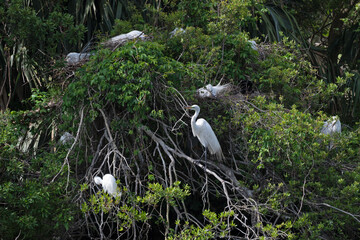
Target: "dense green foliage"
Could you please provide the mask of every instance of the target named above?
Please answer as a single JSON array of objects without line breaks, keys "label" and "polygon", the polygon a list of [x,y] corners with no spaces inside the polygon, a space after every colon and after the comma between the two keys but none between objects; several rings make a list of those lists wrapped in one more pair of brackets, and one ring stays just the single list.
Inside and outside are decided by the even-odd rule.
[{"label": "dense green foliage", "polygon": [[[26,129],[29,122],[30,118],[39,117],[39,114],[28,112],[10,112],[2,115],[1,126],[1,155],[0,168],[2,173],[0,191],[2,205],[0,209],[1,216],[0,221],[0,234],[3,239],[13,239],[20,235],[28,239],[37,238],[46,238],[54,234],[61,236],[62,229],[69,229],[69,224],[77,215],[78,209],[71,202],[71,196],[69,192],[75,184],[72,178],[69,182],[65,174],[53,181],[54,177],[60,170],[66,153],[65,149],[61,148],[54,154],[49,151],[49,148],[40,143],[38,148],[42,151],[35,150],[36,143],[35,142],[40,133],[38,131],[39,126],[35,126],[31,129]],[[23,136],[25,132],[25,136],[35,136],[32,142],[29,142],[30,138],[22,140],[29,143],[29,147],[19,151],[20,140]],[[47,124],[45,121],[39,124]],[[43,117],[47,114],[41,114]]]},{"label": "dense green foliage", "polygon": [[[359,1],[265,1],[261,0],[195,1],[182,0],[170,1],[29,1],[17,0],[0,2],[0,72],[2,79],[0,92],[0,239],[69,239],[85,237],[97,239],[217,239],[326,239],[331,238],[360,239],[360,120],[359,37]],[[197,103],[201,108],[200,116],[209,122],[218,138],[225,157],[224,162],[218,162],[208,155],[208,162],[204,161],[203,148],[191,132],[189,115],[183,107]],[[109,50],[100,42],[109,37],[134,30],[143,30],[147,36],[146,40],[134,39]],[[93,182],[94,178],[108,173],[115,175],[121,196],[113,197]],[[196,90],[208,84],[215,85],[229,83],[232,89],[219,96],[210,98],[198,98]],[[88,61],[73,65],[65,64],[61,56],[70,51],[79,51],[85,46],[85,51],[91,48],[93,54]],[[342,121],[342,132],[330,135],[320,133],[324,124],[334,114]],[[66,132],[73,134],[71,140],[65,143],[62,136]],[[176,28],[183,28],[175,33],[169,33]],[[255,50],[251,38],[257,42]]]},{"label": "dense green foliage", "polygon": [[70,14],[65,12],[61,3],[48,3],[47,6],[33,6],[30,1],[15,0],[10,3],[2,1],[0,4],[0,33],[1,37],[0,44],[0,75],[2,80],[0,96],[0,110],[5,111],[9,106],[16,109],[24,109],[21,105],[21,101],[29,97],[32,90],[44,88],[46,84],[50,83],[52,77],[48,74],[52,69],[49,65],[49,63],[53,64],[53,60],[59,58],[59,54],[72,50],[72,46],[79,46],[86,28],[82,25],[74,25],[74,18]]}]

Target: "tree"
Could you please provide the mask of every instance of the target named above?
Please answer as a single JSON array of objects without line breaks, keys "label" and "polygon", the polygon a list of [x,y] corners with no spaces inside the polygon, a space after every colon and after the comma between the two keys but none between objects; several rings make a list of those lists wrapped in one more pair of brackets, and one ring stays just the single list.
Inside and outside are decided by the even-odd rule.
[{"label": "tree", "polygon": [[[34,5],[23,5],[22,1],[1,4],[3,26],[8,28],[1,46],[23,43],[30,59],[40,65],[66,51],[70,40],[76,40],[79,48],[87,42],[78,42],[85,33],[78,23],[92,25],[87,30],[90,38],[96,29],[100,29],[99,40],[110,31],[115,35],[139,26],[149,36],[146,40],[136,39],[109,50],[102,44],[92,44],[93,54],[87,62],[72,66],[57,62],[53,70],[40,73],[47,81],[39,91],[33,88],[25,105],[1,113],[0,132],[0,184],[0,235],[6,238],[101,238],[212,239],[216,238],[239,239],[317,239],[335,235],[347,239],[359,239],[359,149],[360,127],[348,114],[341,135],[322,135],[321,129],[325,121],[330,119],[333,99],[355,99],[346,86],[355,79],[354,71],[336,75],[336,80],[321,74],[315,60],[315,45],[308,49],[310,38],[315,44],[320,35],[310,29],[312,25],[326,33],[331,27],[318,27],[327,20],[325,11],[317,21],[301,22],[300,11],[311,6],[321,6],[309,14],[310,20],[318,9],[348,8],[351,1],[345,1],[344,5],[330,5],[317,1],[298,6],[293,2],[231,1],[205,1],[190,5],[188,1],[154,1],[126,5],[127,13],[119,14],[123,1],[88,1],[83,9],[80,1],[53,2],[30,1]],[[218,162],[209,155],[206,165],[201,144],[192,136],[189,115],[183,107],[197,103],[202,109],[200,115],[209,121],[223,149],[224,162]],[[198,99],[195,95],[196,90],[208,84],[216,85],[219,81],[229,84],[231,90],[214,98]],[[94,177],[113,174],[122,195],[110,196],[94,182]],[[40,34],[34,36],[24,16],[43,27]],[[357,26],[357,16],[349,14],[342,26]],[[65,3],[80,7],[71,16],[59,14],[68,11]],[[64,132],[73,135],[72,142],[65,144],[58,140]],[[170,32],[175,26],[185,30],[171,37]],[[64,25],[78,33],[74,38],[63,29]],[[323,53],[330,49],[322,35]],[[257,49],[253,49],[250,37],[256,37]],[[49,57],[35,54],[41,48]],[[24,11],[19,17],[9,9]],[[115,11],[122,19],[114,21]],[[274,43],[260,41],[270,38]],[[30,40],[39,37],[40,43]],[[58,42],[50,43],[57,36]],[[331,141],[333,148],[327,148]]]}]

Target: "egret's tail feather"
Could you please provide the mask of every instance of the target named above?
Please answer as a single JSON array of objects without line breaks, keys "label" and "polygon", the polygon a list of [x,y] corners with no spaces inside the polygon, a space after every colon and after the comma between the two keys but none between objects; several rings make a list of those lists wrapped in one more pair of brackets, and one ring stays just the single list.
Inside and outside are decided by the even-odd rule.
[{"label": "egret's tail feather", "polygon": [[222,152],[223,151],[219,151],[216,153],[216,157],[219,162],[224,162],[225,157],[224,156]]}]

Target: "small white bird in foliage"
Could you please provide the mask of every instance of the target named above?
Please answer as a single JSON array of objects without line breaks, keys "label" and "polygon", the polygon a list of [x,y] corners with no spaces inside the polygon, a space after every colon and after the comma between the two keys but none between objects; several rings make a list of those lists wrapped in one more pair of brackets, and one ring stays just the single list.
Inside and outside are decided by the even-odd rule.
[{"label": "small white bird in foliage", "polygon": [[121,192],[118,192],[117,187],[116,181],[113,175],[109,174],[105,174],[102,179],[99,177],[98,176],[94,177],[94,179],[95,183],[99,185],[101,184],[105,192],[106,192],[114,197],[121,196]]},{"label": "small white bird in foliage", "polygon": [[205,88],[201,88],[197,90],[197,92],[198,96],[202,98],[217,97],[221,94],[225,92],[230,90],[231,86],[232,85],[228,84],[220,85],[220,83],[215,86],[214,86],[210,84],[206,85]]},{"label": "small white bird in foliage", "polygon": [[179,34],[182,34],[186,32],[183,28],[177,28],[177,27],[172,31],[170,33],[170,37],[173,37]]},{"label": "small white bird in foliage", "polygon": [[[332,118],[327,121],[325,121],[323,126],[321,130],[321,134],[322,133],[326,135],[333,135],[336,133],[340,134],[341,132],[341,123],[338,117],[337,116],[333,116]],[[329,150],[330,149],[333,147],[333,142],[330,142]]]},{"label": "small white bird in foliage", "polygon": [[221,147],[217,138],[209,123],[204,119],[203,118],[197,119],[198,116],[200,112],[200,107],[197,105],[193,105],[191,106],[187,106],[186,109],[194,110],[195,112],[191,119],[191,124],[193,135],[198,138],[200,142],[205,148],[205,161],[206,159],[206,149],[209,149],[210,153],[214,155],[216,155],[217,160],[222,161],[224,157],[222,151]]},{"label": "small white bird in foliage", "polygon": [[251,44],[251,48],[256,51],[258,50],[258,48],[256,42],[253,40],[251,40],[247,41]]}]

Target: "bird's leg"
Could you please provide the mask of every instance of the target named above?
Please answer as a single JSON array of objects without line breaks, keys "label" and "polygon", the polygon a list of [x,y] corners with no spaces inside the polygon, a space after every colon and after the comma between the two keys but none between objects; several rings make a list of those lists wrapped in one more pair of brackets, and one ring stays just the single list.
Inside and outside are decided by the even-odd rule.
[{"label": "bird's leg", "polygon": [[[205,203],[210,203],[209,200],[208,186],[208,182],[207,165],[207,150],[205,146],[205,153],[204,151],[205,159],[204,169],[205,173],[205,183],[201,190],[202,194],[203,208],[203,212],[206,208],[207,209],[207,204]],[[209,209],[210,206],[208,206]]]},{"label": "bird's leg", "polygon": [[205,157],[205,165],[206,167],[207,159],[207,149],[205,147],[205,153],[204,151]]},{"label": "bird's leg", "polygon": [[[199,159],[200,160],[203,158],[205,153],[203,152]],[[202,148],[204,149],[203,145]],[[206,150],[206,149],[205,148],[205,150]]]},{"label": "bird's leg", "polygon": [[206,148],[202,146],[203,150],[204,150],[202,154],[197,161],[200,162],[204,161],[202,160],[204,156],[205,162],[207,157],[206,154]]}]

